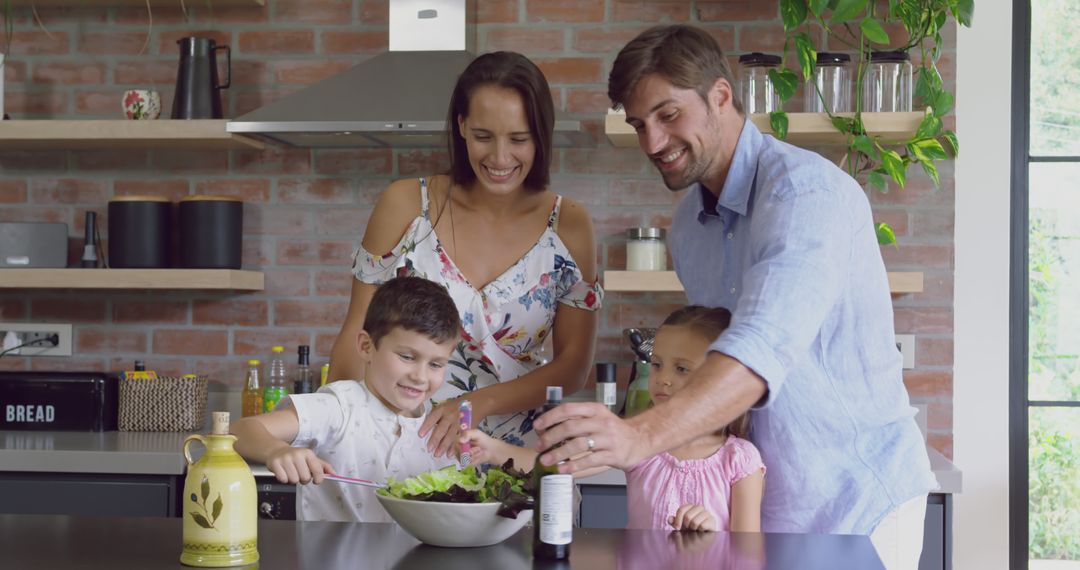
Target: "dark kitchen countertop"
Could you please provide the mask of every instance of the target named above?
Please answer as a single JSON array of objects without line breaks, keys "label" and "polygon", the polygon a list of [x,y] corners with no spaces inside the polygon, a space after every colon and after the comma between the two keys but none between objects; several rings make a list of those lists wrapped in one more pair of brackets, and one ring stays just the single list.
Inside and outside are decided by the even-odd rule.
[{"label": "dark kitchen countertop", "polygon": [[[185,462],[181,449],[187,433],[123,432],[4,431],[0,432],[0,471],[166,475],[182,475],[185,471]],[[954,464],[935,450],[927,447],[932,467],[939,484],[938,493],[961,493],[962,473]],[[579,484],[620,486],[625,485],[625,477],[622,471],[610,470],[594,476],[579,480]],[[254,475],[262,477],[272,476],[263,465],[252,465]]]},{"label": "dark kitchen countertop", "polygon": [[[692,533],[599,529],[575,529],[569,562],[535,564],[530,554],[531,528],[527,527],[503,543],[491,547],[471,549],[438,548],[420,544],[394,524],[299,522],[258,520],[259,556],[259,570],[296,569],[336,570],[390,569],[399,570],[436,568],[443,570],[497,568],[501,570],[559,568],[600,569],[721,568],[728,570],[870,570],[883,569],[868,537],[853,535],[758,534],[748,533]],[[0,568],[65,568],[89,570],[124,568],[148,570],[188,568],[179,564],[183,525],[180,518],[96,518],[24,515],[0,515]]]}]

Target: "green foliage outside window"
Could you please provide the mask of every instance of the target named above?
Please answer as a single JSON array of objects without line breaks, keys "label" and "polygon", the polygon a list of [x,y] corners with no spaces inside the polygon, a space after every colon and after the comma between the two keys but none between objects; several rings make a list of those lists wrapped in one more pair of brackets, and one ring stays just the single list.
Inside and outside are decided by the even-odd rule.
[{"label": "green foliage outside window", "polygon": [[[1080,434],[1075,430],[1080,423],[1061,420],[1079,413],[1074,409],[1049,410],[1045,408],[1029,408],[1029,556],[1033,559],[1062,560],[1080,560]],[[1029,232],[1029,383],[1046,387],[1046,392],[1065,400],[1080,400],[1080,369],[1076,355],[1060,354],[1054,331],[1058,330],[1058,318],[1069,318],[1060,314],[1058,301],[1065,274],[1065,260],[1060,251],[1053,224],[1033,210]]]}]

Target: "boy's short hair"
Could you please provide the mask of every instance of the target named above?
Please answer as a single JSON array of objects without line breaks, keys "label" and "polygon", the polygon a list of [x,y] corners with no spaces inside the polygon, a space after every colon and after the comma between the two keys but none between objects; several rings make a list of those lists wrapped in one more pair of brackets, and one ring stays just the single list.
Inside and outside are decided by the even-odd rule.
[{"label": "boy's short hair", "polygon": [[462,325],[459,314],[453,300],[443,286],[420,277],[405,276],[394,278],[378,286],[369,304],[363,326],[375,345],[396,327],[422,334],[439,344],[459,338]]}]

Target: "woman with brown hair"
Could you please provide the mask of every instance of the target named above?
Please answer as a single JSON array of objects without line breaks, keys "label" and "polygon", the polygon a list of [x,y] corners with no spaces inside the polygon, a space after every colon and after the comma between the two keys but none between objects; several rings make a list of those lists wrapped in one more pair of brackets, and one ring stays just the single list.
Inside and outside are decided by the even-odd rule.
[{"label": "woman with brown hair", "polygon": [[[417,275],[446,286],[463,319],[462,341],[452,355],[446,382],[434,398],[441,401],[421,427],[419,432],[435,455],[449,455],[458,437],[458,401],[467,399],[472,403],[474,423],[491,435],[521,445],[530,436],[535,409],[544,401],[545,386],[563,386],[567,394],[581,388],[591,363],[602,291],[596,277],[594,240],[590,217],[581,205],[549,191],[554,112],[550,91],[542,72],[523,55],[499,51],[477,57],[460,76],[451,99],[448,120],[449,173],[426,178],[395,181],[383,192],[372,214],[352,268],[354,278],[349,310],[332,352],[330,379],[363,378],[363,369],[352,348],[375,287],[397,275]],[[550,335],[553,354],[543,353]]]}]

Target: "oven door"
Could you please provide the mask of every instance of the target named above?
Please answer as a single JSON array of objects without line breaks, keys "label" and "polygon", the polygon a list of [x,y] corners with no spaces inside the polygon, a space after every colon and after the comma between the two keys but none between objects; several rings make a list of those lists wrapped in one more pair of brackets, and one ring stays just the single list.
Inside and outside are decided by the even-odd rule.
[{"label": "oven door", "polygon": [[272,477],[256,477],[258,516],[263,519],[284,520],[296,520],[296,485],[282,484]]}]

